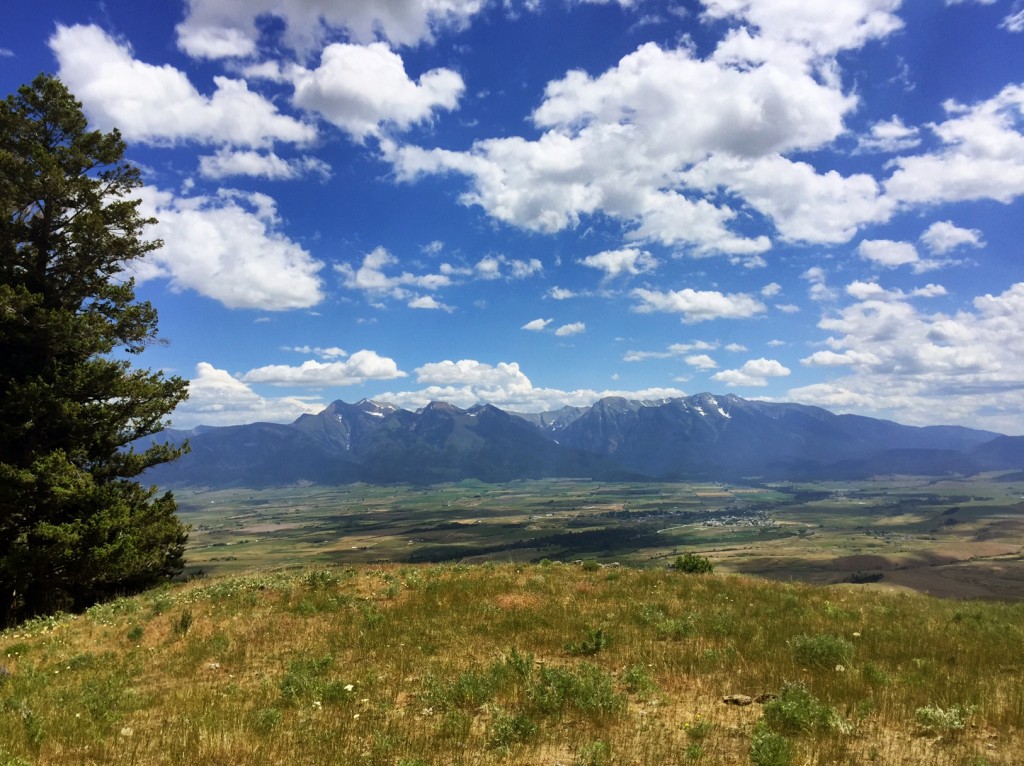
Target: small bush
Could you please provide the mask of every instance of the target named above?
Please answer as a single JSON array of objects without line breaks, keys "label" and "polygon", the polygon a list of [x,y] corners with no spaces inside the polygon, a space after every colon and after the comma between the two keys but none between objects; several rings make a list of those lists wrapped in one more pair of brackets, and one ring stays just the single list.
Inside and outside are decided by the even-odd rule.
[{"label": "small bush", "polygon": [[604,715],[619,709],[623,704],[623,697],[615,692],[611,676],[600,667],[587,663],[581,663],[577,668],[544,667],[528,691],[530,702],[534,709],[546,714],[559,714],[570,706],[584,713]]},{"label": "small bush", "polygon": [[855,646],[849,641],[840,637],[826,634],[814,634],[812,635],[799,635],[793,638],[789,643],[795,661],[803,665],[831,669],[839,665],[848,666],[852,660]]},{"label": "small bush", "polygon": [[656,691],[656,686],[649,672],[646,667],[639,665],[634,665],[629,667],[623,672],[622,679],[628,691],[635,694],[650,694]]},{"label": "small bush", "polygon": [[842,719],[832,708],[818,700],[802,683],[785,684],[780,696],[764,705],[762,721],[768,729],[779,734],[792,735],[819,733],[842,729],[845,725]]},{"label": "small bush", "polygon": [[788,740],[782,735],[772,731],[765,726],[759,723],[755,729],[751,742],[750,755],[750,760],[753,766],[790,766],[793,762],[793,750]]},{"label": "small bush", "polygon": [[497,749],[508,749],[511,745],[525,742],[533,738],[537,731],[537,725],[524,713],[510,713],[503,710],[497,709],[490,727],[488,742],[489,747]]},{"label": "small bush", "polygon": [[675,561],[670,567],[676,571],[689,574],[712,574],[714,570],[712,562],[706,557],[691,553],[687,553],[684,555],[678,556]]},{"label": "small bush", "polygon": [[953,732],[963,730],[976,710],[975,706],[954,705],[948,708],[944,708],[937,706],[929,706],[918,708],[915,715],[918,724],[925,729],[937,732]]},{"label": "small bush", "polygon": [[574,760],[574,766],[607,766],[612,763],[612,751],[610,746],[605,742],[598,740],[582,748]]},{"label": "small bush", "polygon": [[602,628],[589,628],[583,640],[579,642],[572,642],[565,644],[564,648],[570,654],[578,656],[586,656],[595,655],[607,647],[609,639]]},{"label": "small bush", "polygon": [[181,612],[179,618],[173,623],[173,631],[176,636],[183,637],[187,634],[194,620],[193,614],[190,609],[186,609]]}]

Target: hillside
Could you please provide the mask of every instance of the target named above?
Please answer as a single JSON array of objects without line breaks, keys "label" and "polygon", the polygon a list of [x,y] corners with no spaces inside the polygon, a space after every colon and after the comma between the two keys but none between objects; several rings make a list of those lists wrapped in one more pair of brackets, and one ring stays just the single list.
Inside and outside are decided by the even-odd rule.
[{"label": "hillside", "polygon": [[[40,620],[0,634],[0,762],[7,764],[356,764],[418,766],[429,764],[846,764],[1013,764],[1024,750],[1024,688],[1019,681],[1024,645],[1024,610],[998,603],[944,601],[866,586],[809,587],[741,577],[568,564],[530,566],[395,566],[275,571],[182,584],[92,608],[82,616]],[[733,693],[762,699],[749,705],[723,704]]]},{"label": "hillside", "polygon": [[746,400],[733,395],[707,394],[648,402],[608,397],[589,407],[564,408],[550,413],[518,414],[481,404],[466,410],[438,401],[414,412],[367,399],[352,405],[338,400],[316,415],[303,415],[291,424],[266,423],[166,433],[171,442],[189,439],[192,452],[178,461],[153,468],[144,478],[164,486],[265,487],[305,484],[333,485],[356,482],[429,484],[470,479],[493,482],[562,477],[608,480],[783,480],[860,479],[879,474],[958,475],[1023,468],[1024,438],[959,427],[913,427],[871,418],[834,414],[818,407]]}]

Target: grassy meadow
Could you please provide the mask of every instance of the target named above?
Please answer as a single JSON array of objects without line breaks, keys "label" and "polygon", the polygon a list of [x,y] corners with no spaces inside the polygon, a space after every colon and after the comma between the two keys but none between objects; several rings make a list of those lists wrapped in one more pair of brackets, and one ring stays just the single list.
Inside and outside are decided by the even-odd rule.
[{"label": "grassy meadow", "polygon": [[[401,766],[456,764],[531,764],[577,766],[624,764],[914,764],[969,766],[1020,764],[1024,745],[1024,604],[950,600],[852,585],[814,586],[726,574],[694,575],[671,570],[603,566],[585,564],[396,564],[293,568],[195,580],[94,607],[83,614],[34,621],[0,635],[0,764],[355,764]],[[724,704],[727,694],[760,699],[747,705]]]},{"label": "grassy meadow", "polygon": [[525,481],[494,485],[470,481],[429,487],[387,486],[294,487],[266,490],[178,491],[181,516],[193,527],[188,554],[191,573],[232,574],[300,563],[325,566],[384,563],[576,561],[582,559],[646,568],[663,567],[685,550],[711,557],[719,571],[822,584],[855,581],[961,598],[1024,599],[1024,481],[1001,481],[996,476],[941,480],[893,476],[873,481],[739,486],[707,483],[619,484],[569,480]]}]

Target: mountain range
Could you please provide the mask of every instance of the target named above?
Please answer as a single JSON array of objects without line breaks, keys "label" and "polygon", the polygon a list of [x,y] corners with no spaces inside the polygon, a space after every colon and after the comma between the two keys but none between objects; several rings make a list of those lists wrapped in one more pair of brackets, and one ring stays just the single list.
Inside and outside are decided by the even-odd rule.
[{"label": "mountain range", "polygon": [[588,407],[569,407],[546,413],[520,414],[481,404],[466,410],[436,401],[414,412],[370,399],[351,404],[337,400],[317,415],[303,415],[291,424],[259,423],[226,427],[201,427],[187,431],[169,429],[154,437],[157,441],[189,442],[190,452],[177,461],[152,468],[143,479],[163,486],[260,487],[296,484],[395,483],[425,484],[468,479],[496,482],[533,478],[574,477],[607,480],[785,480],[858,479],[880,474],[968,475],[988,470],[1024,470],[1024,438],[956,426],[915,427],[856,415],[837,415],[819,407],[746,400],[737,396],[705,394],[649,402],[607,397]]}]

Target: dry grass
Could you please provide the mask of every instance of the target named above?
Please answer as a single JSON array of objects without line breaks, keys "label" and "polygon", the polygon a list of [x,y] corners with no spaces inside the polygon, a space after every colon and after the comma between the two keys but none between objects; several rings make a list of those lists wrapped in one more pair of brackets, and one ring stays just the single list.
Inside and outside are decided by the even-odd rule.
[{"label": "dry grass", "polygon": [[[793,764],[928,764],[974,766],[1018,763],[1024,748],[1024,605],[946,601],[898,593],[771,583],[738,576],[697,576],[663,571],[555,566],[395,566],[283,571],[188,583],[95,607],[84,615],[30,623],[0,636],[0,764],[351,764],[411,766],[450,764],[767,764],[765,750],[750,749],[756,735],[785,740]],[[803,691],[767,705],[727,706],[724,694],[782,694],[785,689]]]}]

